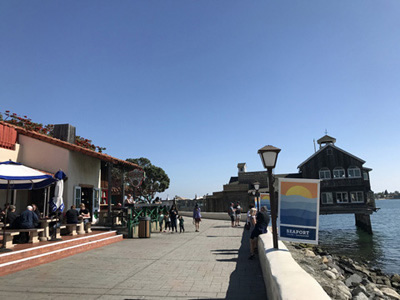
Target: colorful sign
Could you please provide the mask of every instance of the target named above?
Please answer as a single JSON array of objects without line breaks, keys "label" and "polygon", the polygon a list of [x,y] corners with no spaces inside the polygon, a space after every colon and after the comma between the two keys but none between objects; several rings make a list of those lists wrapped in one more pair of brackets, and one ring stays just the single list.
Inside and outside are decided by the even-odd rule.
[{"label": "colorful sign", "polygon": [[260,207],[266,206],[270,212],[270,198],[269,193],[260,193]]},{"label": "colorful sign", "polygon": [[279,222],[279,228],[278,230],[280,239],[294,242],[298,242],[314,244],[318,244],[319,210],[320,180],[310,179],[299,179],[279,178],[279,208],[278,212]]}]

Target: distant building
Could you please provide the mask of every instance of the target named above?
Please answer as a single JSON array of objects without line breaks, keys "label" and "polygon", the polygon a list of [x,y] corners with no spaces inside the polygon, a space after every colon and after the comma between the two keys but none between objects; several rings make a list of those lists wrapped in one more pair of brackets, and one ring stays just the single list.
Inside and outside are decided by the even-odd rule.
[{"label": "distant building", "polygon": [[320,214],[355,214],[357,225],[364,228],[367,231],[371,232],[370,215],[376,210],[373,192],[371,190],[369,173],[372,169],[364,167],[365,161],[358,157],[336,146],[336,139],[330,136],[326,135],[317,141],[319,145],[319,150],[312,155],[298,166],[299,172],[302,178],[321,179],[320,188]]},{"label": "distant building", "polygon": [[[370,220],[370,215],[376,210],[374,196],[370,186],[369,173],[372,169],[365,167],[365,161],[350,153],[336,146],[336,139],[330,136],[326,135],[317,141],[319,145],[319,150],[317,151],[298,166],[299,172],[288,174],[276,174],[274,178],[292,178],[321,179],[320,188],[320,214],[355,214],[356,221],[356,225],[362,228],[368,232],[372,232]],[[238,175],[231,177],[228,184],[223,185],[223,190],[219,192],[215,192],[202,201],[205,211],[216,212],[226,211],[230,202],[235,202],[240,201],[242,207],[247,208],[249,204],[255,204],[254,187],[254,182],[260,182],[260,193],[268,193],[268,173],[265,171],[251,172],[247,172],[247,168],[246,163],[238,163]],[[274,181],[275,192],[278,190],[278,180]]]}]

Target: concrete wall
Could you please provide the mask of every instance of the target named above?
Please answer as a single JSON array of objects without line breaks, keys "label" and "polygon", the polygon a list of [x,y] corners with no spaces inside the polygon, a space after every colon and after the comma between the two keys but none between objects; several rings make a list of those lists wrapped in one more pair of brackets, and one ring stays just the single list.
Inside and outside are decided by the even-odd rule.
[{"label": "concrete wall", "polygon": [[64,188],[64,205],[69,208],[73,204],[74,194],[74,186],[85,185],[92,186],[95,188],[100,188],[100,184],[101,180],[100,175],[101,162],[99,159],[95,158],[76,152],[70,151],[69,156],[69,163],[68,168],[69,172],[67,173],[68,179],[65,183]]},{"label": "concrete wall", "polygon": [[[15,160],[30,167],[49,172],[54,173],[61,169],[67,174],[68,178],[64,185],[64,204],[66,208],[70,207],[73,203],[74,191],[74,186],[87,185],[100,188],[100,171],[101,163],[99,159],[95,158],[48,143],[23,135],[19,135],[20,146],[18,149],[18,154],[8,153],[10,155],[14,155]],[[17,203],[21,203],[21,206],[26,206],[27,200],[26,192],[17,191]],[[0,149],[0,157],[5,157],[5,149]],[[0,197],[4,198],[6,192],[0,192]]]},{"label": "concrete wall", "polygon": [[[17,161],[20,148],[20,145],[18,144],[15,145],[15,150],[6,149],[4,148],[0,148],[0,162],[2,162],[10,160],[10,159],[15,162]],[[3,208],[6,201],[7,193],[6,195],[6,190],[0,190],[0,204],[1,208]],[[9,194],[9,199],[11,199],[11,191]]]},{"label": "concrete wall", "polygon": [[48,143],[26,136],[19,134],[19,140],[21,147],[19,152],[18,161],[31,167],[50,172],[55,173],[61,168],[65,173],[69,172],[68,166],[69,152],[67,149]]},{"label": "concrete wall", "polygon": [[279,249],[273,249],[272,234],[269,232],[260,236],[258,242],[258,253],[268,297],[268,299],[287,300],[302,299],[306,300],[311,299],[326,300],[331,299],[326,293],[315,279],[300,267],[292,257],[285,245],[281,241],[277,241]]},{"label": "concrete wall", "polygon": [[2,162],[10,160],[10,159],[15,162],[17,161],[19,152],[20,150],[20,145],[17,143],[14,150],[7,149],[3,148],[0,148],[0,162]]}]

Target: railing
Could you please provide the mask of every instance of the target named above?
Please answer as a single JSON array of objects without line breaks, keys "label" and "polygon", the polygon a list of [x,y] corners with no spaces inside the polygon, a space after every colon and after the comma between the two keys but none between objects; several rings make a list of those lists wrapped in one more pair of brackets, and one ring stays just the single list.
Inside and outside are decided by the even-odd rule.
[{"label": "railing", "polygon": [[138,204],[134,205],[130,205],[123,209],[117,210],[112,211],[112,227],[115,228],[116,226],[125,227],[128,229],[128,238],[133,238],[136,228],[139,224],[141,218],[146,217],[150,218],[150,222],[156,222],[158,225],[160,214],[162,213],[166,213],[170,208],[160,204]]}]

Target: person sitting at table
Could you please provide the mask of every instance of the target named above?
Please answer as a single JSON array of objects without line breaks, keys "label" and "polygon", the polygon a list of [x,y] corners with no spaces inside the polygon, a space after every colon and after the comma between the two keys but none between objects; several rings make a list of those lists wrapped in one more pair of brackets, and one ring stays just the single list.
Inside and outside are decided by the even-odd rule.
[{"label": "person sitting at table", "polygon": [[3,223],[5,216],[7,211],[8,213],[10,205],[7,201],[7,203],[5,203],[4,208],[2,211],[0,207],[0,221],[2,221]]},{"label": "person sitting at table", "polygon": [[71,206],[71,207],[66,213],[67,224],[77,224],[78,222],[78,220],[79,214],[74,205]]},{"label": "person sitting at table", "polygon": [[51,236],[51,240],[56,240],[56,236],[57,228],[59,228],[61,226],[63,218],[63,214],[60,208],[59,207],[56,211],[51,213],[50,216],[50,217],[55,219],[55,221],[54,222],[50,222],[49,227],[52,228]]},{"label": "person sitting at table", "polygon": [[16,207],[14,205],[10,205],[9,210],[7,214],[7,216],[6,223],[9,224],[9,228],[11,229],[15,229],[18,228],[18,219],[19,215],[14,211],[16,211]]},{"label": "person sitting at table", "polygon": [[80,217],[84,218],[83,219],[84,224],[88,223],[91,217],[90,214],[89,209],[88,211],[85,207],[85,204],[82,203],[80,206]]},{"label": "person sitting at table", "polygon": [[[33,209],[32,210],[37,216],[39,220],[41,217],[41,215],[39,210],[36,204],[33,204],[31,205]],[[39,227],[39,222],[36,222],[34,223],[35,227]]]},{"label": "person sitting at table", "polygon": [[125,207],[131,205],[135,204],[135,202],[131,194],[128,194],[126,199],[125,200],[124,205]]},{"label": "person sitting at table", "polygon": [[[19,228],[24,229],[28,229],[35,228],[34,224],[39,222],[39,218],[37,216],[33,211],[33,207],[31,206],[27,206],[27,209],[21,213],[20,217],[20,221]],[[20,242],[26,243],[29,239],[29,234],[26,232],[24,232],[20,234]]]}]

